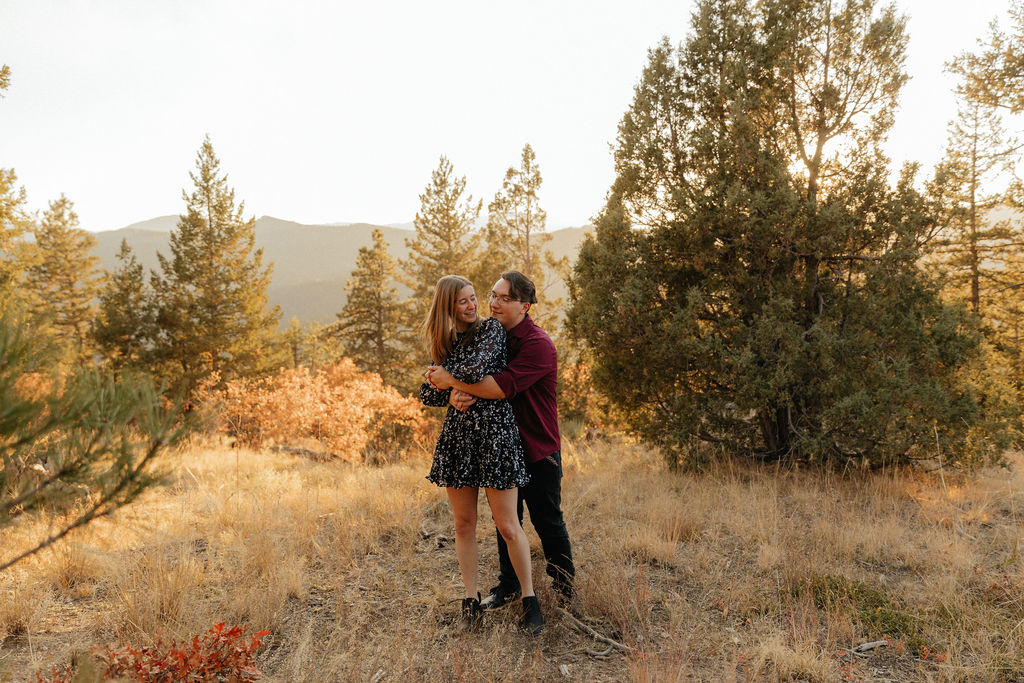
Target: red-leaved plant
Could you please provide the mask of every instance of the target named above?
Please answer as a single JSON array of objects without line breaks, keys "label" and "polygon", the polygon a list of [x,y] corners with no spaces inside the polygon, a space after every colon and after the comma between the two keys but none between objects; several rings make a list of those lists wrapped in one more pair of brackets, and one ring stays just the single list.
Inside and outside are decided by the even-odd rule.
[{"label": "red-leaved plant", "polygon": [[246,629],[245,625],[226,628],[223,621],[202,635],[180,644],[175,641],[166,644],[158,634],[153,645],[143,647],[125,646],[108,646],[92,648],[92,654],[106,667],[105,676],[157,683],[177,681],[225,681],[239,683],[255,681],[261,675],[254,662],[255,651],[262,646],[262,640],[270,631],[261,631],[249,638],[244,638]]},{"label": "red-leaved plant", "polygon": [[[150,646],[117,645],[97,646],[90,650],[100,669],[91,675],[101,674],[103,679],[132,680],[149,683],[220,681],[231,683],[247,683],[257,680],[261,674],[255,664],[255,653],[269,631],[261,631],[245,639],[246,625],[228,628],[222,621],[200,636],[194,636],[191,641],[165,643],[159,633]],[[78,667],[73,664],[62,669],[52,666],[47,677],[37,672],[36,683],[70,683],[78,679]]]}]

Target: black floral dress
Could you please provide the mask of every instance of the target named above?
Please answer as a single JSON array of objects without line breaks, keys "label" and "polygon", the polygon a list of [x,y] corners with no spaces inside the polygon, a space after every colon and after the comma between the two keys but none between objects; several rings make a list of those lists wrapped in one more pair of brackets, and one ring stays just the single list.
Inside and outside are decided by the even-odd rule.
[{"label": "black floral dress", "polygon": [[[467,486],[506,489],[524,486],[530,480],[525,468],[525,453],[511,407],[507,400],[479,399],[464,413],[449,406],[435,450],[432,467],[427,479],[438,486],[458,488]],[[489,318],[482,320],[471,340],[460,334],[449,358],[441,365],[455,378],[466,383],[473,384],[504,369],[507,363],[505,331],[497,320]],[[438,391],[425,382],[419,390],[422,404],[439,407],[448,405],[450,390]]]}]

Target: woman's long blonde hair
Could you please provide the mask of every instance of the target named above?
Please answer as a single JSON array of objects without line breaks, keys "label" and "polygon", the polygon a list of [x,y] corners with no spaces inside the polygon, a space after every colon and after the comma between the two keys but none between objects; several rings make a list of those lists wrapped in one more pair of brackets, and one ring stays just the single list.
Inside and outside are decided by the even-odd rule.
[{"label": "woman's long blonde hair", "polygon": [[[447,359],[453,347],[455,338],[455,308],[459,293],[463,288],[473,284],[467,279],[457,275],[446,275],[438,280],[432,302],[424,324],[424,335],[427,347],[434,363],[441,364]],[[467,331],[471,336],[480,322],[479,315]]]}]

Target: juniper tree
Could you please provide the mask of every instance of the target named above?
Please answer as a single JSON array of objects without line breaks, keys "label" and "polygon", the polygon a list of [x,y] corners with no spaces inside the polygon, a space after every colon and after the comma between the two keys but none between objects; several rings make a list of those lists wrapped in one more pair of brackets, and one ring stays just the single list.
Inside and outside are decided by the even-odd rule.
[{"label": "juniper tree", "polygon": [[151,294],[147,291],[143,268],[126,242],[123,238],[117,257],[119,265],[106,279],[100,291],[98,312],[93,324],[92,335],[97,348],[110,366],[116,370],[139,365],[148,341],[152,336],[155,312]]},{"label": "juniper tree", "polygon": [[412,290],[412,319],[418,323],[424,319],[437,281],[447,274],[461,274],[473,279],[480,254],[479,234],[474,231],[482,206],[481,201],[474,202],[472,196],[465,194],[466,177],[456,177],[451,161],[442,156],[437,167],[432,173],[430,182],[419,197],[421,205],[414,219],[415,236],[405,241],[409,253],[407,258],[399,262],[404,281]]},{"label": "juniper tree", "polygon": [[30,297],[30,309],[34,323],[50,333],[80,361],[91,355],[89,340],[89,327],[94,314],[94,301],[98,293],[100,280],[99,259],[95,254],[96,240],[92,235],[78,227],[79,223],[71,201],[63,193],[58,199],[51,201],[34,230],[35,244],[35,255],[25,272],[25,281]]},{"label": "juniper tree", "polygon": [[197,154],[195,171],[189,174],[195,187],[191,193],[183,192],[187,207],[170,236],[170,257],[158,254],[160,273],[153,273],[151,279],[157,310],[152,358],[161,373],[177,387],[191,388],[197,381],[216,371],[224,379],[256,373],[262,369],[264,350],[276,327],[280,314],[278,308],[268,309],[266,292],[271,278],[271,266],[262,266],[262,249],[255,249],[254,219],[244,219],[244,203],[235,204],[234,192],[227,184],[227,176],[220,174],[220,165],[208,135]]},{"label": "juniper tree", "polygon": [[419,385],[414,371],[419,368],[414,349],[418,341],[413,331],[418,325],[411,313],[412,303],[400,300],[396,286],[396,265],[380,230],[374,228],[371,246],[359,248],[355,267],[345,287],[347,301],[332,331],[340,338],[345,355],[352,358],[361,370],[377,373],[388,384],[407,391]]},{"label": "juniper tree", "polygon": [[678,50],[663,41],[652,50],[631,104],[620,124],[615,155],[616,178],[593,235],[582,244],[571,283],[570,328],[590,350],[594,381],[641,435],[663,446],[676,463],[697,440],[764,459],[803,458],[875,465],[942,452],[962,459],[992,452],[999,444],[969,430],[979,418],[979,406],[960,376],[965,363],[976,354],[978,341],[962,308],[942,303],[937,286],[918,266],[924,244],[936,228],[937,211],[913,186],[913,168],[907,168],[893,187],[880,147],[903,76],[904,22],[889,9],[876,13],[873,2],[849,1],[833,10],[831,4],[798,0],[703,0],[694,12],[691,35]]}]

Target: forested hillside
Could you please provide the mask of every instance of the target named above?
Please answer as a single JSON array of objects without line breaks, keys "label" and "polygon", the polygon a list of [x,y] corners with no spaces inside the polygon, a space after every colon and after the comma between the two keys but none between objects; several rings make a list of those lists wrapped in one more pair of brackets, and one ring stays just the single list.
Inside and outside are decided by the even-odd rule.
[{"label": "forested hillside", "polygon": [[[264,249],[265,261],[275,264],[267,296],[272,305],[280,305],[282,313],[282,326],[286,326],[294,315],[302,323],[315,322],[330,323],[348,300],[344,287],[354,268],[359,248],[370,244],[372,231],[378,228],[389,244],[388,251],[396,259],[407,258],[408,252],[405,241],[413,237],[413,230],[362,223],[339,225],[307,225],[264,216],[255,221],[256,246]],[[157,268],[156,252],[166,250],[169,235],[179,216],[164,216],[114,230],[93,233],[97,242],[96,253],[104,270],[116,268],[116,257],[122,238],[126,241],[145,269]],[[586,228],[572,227],[552,230],[551,250],[558,257],[574,258]],[[561,280],[551,283],[554,297],[565,297],[568,291]]]}]

